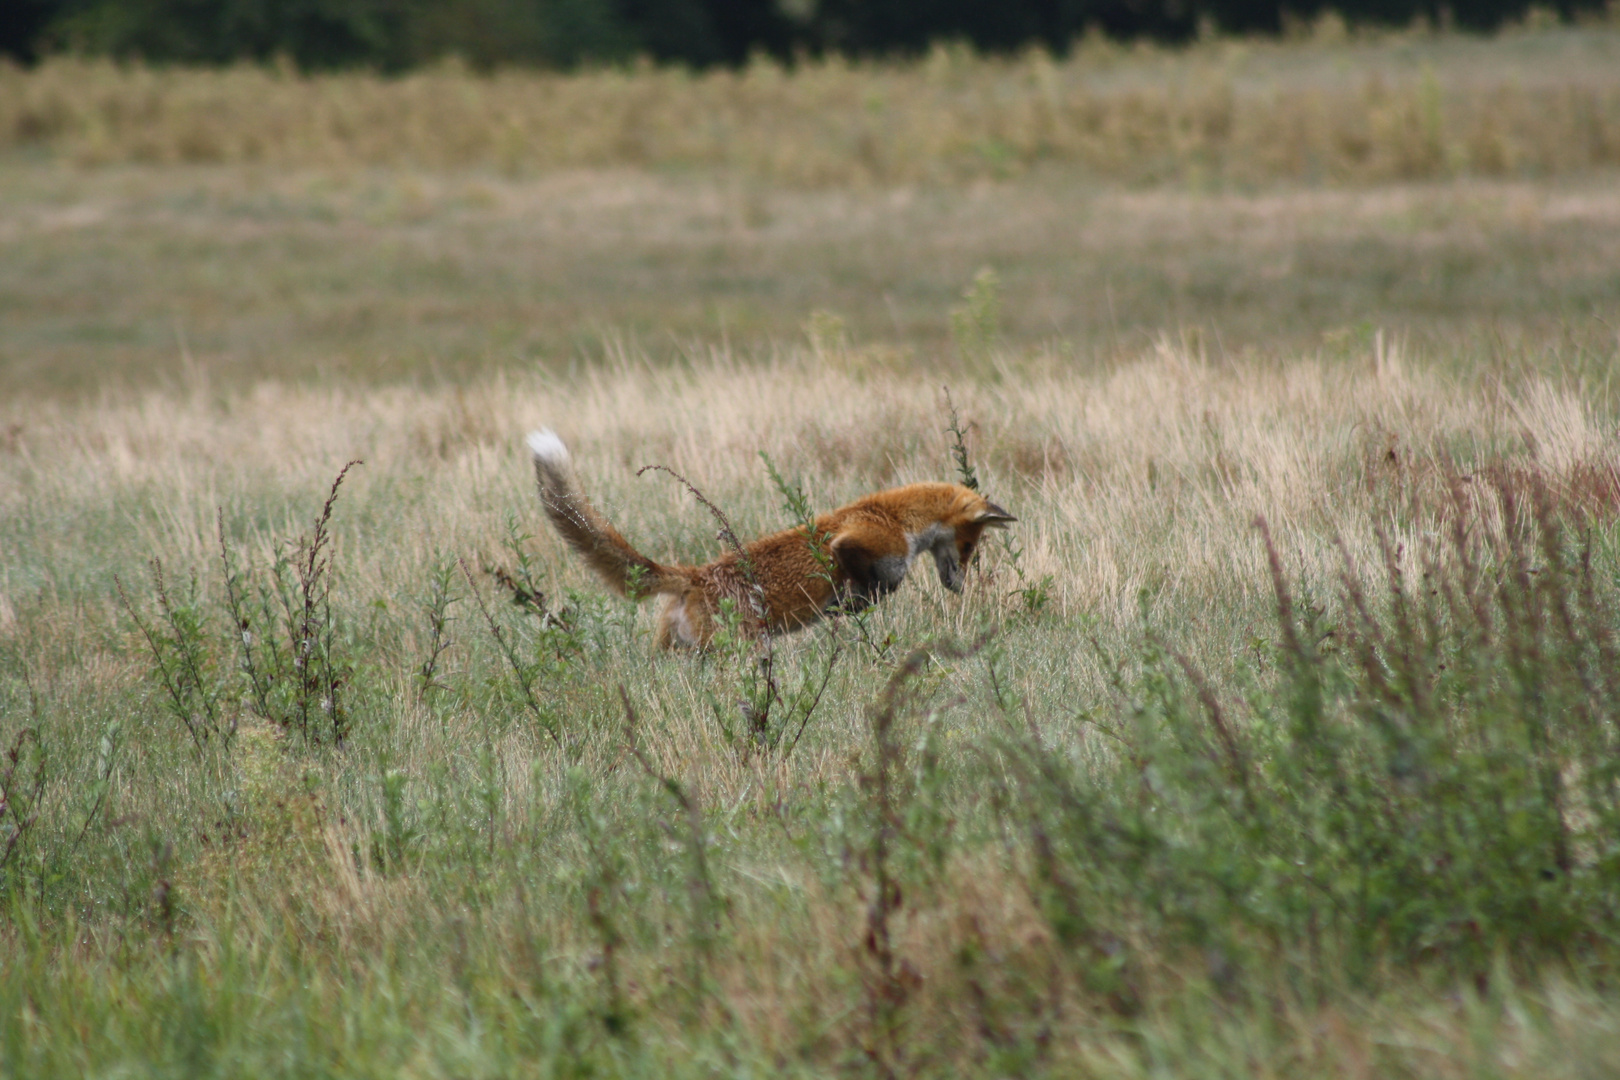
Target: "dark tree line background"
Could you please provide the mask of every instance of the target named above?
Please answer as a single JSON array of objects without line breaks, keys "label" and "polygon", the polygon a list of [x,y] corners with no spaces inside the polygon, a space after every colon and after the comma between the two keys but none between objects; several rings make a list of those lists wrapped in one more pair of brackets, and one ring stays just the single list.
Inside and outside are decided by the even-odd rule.
[{"label": "dark tree line background", "polygon": [[[162,62],[211,63],[289,57],[304,69],[363,67],[396,72],[455,53],[479,68],[518,64],[560,67],[646,56],[696,67],[739,63],[758,50],[781,58],[832,51],[858,56],[913,54],[940,40],[967,41],[984,51],[1005,51],[1039,42],[1058,52],[1092,28],[1116,38],[1187,39],[1203,24],[1238,33],[1275,32],[1291,17],[1309,19],[1333,7],[1352,23],[1407,24],[1419,17],[1483,31],[1525,14],[1531,0],[1205,0],[0,0],[0,53],[26,63],[63,49]],[[1565,17],[1603,7],[1604,0],[1558,0],[1549,6]]]}]

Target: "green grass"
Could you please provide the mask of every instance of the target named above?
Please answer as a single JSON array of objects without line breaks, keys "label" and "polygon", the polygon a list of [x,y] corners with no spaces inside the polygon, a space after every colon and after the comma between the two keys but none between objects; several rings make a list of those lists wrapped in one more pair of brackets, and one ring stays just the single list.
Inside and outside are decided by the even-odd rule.
[{"label": "green grass", "polygon": [[[590,365],[617,351],[678,363],[718,346],[756,357],[802,337],[812,311],[835,312],[857,343],[889,350],[900,367],[941,365],[948,349],[949,310],[981,267],[994,267],[1002,282],[1002,334],[1015,349],[1058,342],[1082,364],[1135,353],[1163,333],[1195,332],[1213,356],[1297,355],[1387,329],[1442,351],[1604,347],[1620,283],[1620,197],[1609,174],[1543,183],[1486,180],[1344,190],[1289,188],[1209,196],[1175,189],[1127,192],[1057,171],[992,186],[808,193],[616,172],[517,182],[473,175],[282,173],[248,169],[123,167],[87,173],[14,160],[0,166],[10,197],[0,213],[8,253],[0,272],[0,384],[6,391],[87,397],[109,387],[179,386],[189,358],[222,390],[266,379],[333,377],[371,382],[456,382],[480,370]],[[405,198],[417,200],[408,218],[394,208]]]},{"label": "green grass", "polygon": [[[7,467],[1,702],[19,760],[8,781],[7,932],[7,1069],[295,1074],[722,1071],[1111,1074],[1296,1068],[1538,1073],[1568,1030],[1590,1045],[1569,1073],[1606,1058],[1614,887],[1609,842],[1616,479],[1612,405],[1575,382],[1475,363],[1466,379],[1384,345],[1377,354],[1234,368],[1170,350],[1077,376],[1061,358],[995,356],[1002,378],[953,387],[978,479],[1021,518],[1012,549],[993,550],[961,600],[920,575],[870,617],[776,642],[775,673],[788,696],[832,675],[792,752],[750,742],[738,702],[760,700],[756,653],[741,642],[704,657],[652,653],[650,614],[607,599],[552,537],[505,541],[541,523],[516,435],[544,418],[566,424],[587,484],[621,526],[656,554],[699,559],[714,551],[713,524],[674,484],[632,476],[640,463],[665,462],[698,481],[746,534],[790,519],[755,456],[762,449],[821,506],[893,481],[953,474],[948,413],[927,379],[864,371],[847,350],[755,365],[606,369],[576,378],[493,378],[450,391],[265,388],[36,409]],[[250,602],[309,546],[337,464],[364,455],[332,504],[329,620],[317,574],[313,631],[291,631]],[[216,529],[217,506],[248,619],[261,695],[245,671]],[[512,603],[485,566],[534,582],[557,623]],[[1255,512],[1270,520],[1294,615],[1281,617]],[[295,615],[304,595],[295,569],[281,575]],[[1406,584],[1389,586],[1380,534]],[[897,677],[917,647],[939,651]]]},{"label": "green grass", "polygon": [[[0,1075],[300,1076],[1597,1076],[1619,1055],[1616,803],[1620,462],[1620,199],[1601,167],[1532,175],[1144,183],[1052,159],[992,180],[801,185],[747,169],[599,167],[513,176],[476,164],[71,164],[64,152],[11,151],[0,170],[0,1065]],[[702,562],[720,551],[715,519],[653,463],[687,476],[749,537],[835,505],[884,486],[971,474],[1020,520],[954,597],[920,569],[873,612],[758,647],[729,635],[707,655],[655,653],[652,611],[609,596],[544,526],[521,436],[543,423],[562,431],[592,498],[650,556]],[[1321,42],[1257,50],[1277,79],[1364,79],[1415,48],[1447,74],[1584,40]],[[1111,54],[1097,77],[1121,83],[1210,61],[1220,43],[1180,56]],[[1315,68],[1335,48],[1361,68]]]}]

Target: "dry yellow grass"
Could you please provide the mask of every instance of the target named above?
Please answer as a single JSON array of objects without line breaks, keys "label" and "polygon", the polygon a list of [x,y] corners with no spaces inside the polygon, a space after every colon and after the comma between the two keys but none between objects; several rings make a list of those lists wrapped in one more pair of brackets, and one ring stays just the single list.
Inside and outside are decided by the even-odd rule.
[{"label": "dry yellow grass", "polygon": [[1086,42],[1064,61],[1037,52],[1012,60],[981,59],[944,47],[916,64],[857,64],[837,59],[803,62],[790,71],[763,59],[736,73],[640,69],[558,75],[511,72],[479,78],[453,66],[388,80],[366,75],[299,76],[285,69],[164,70],[56,59],[31,72],[0,70],[0,147],[39,144],[74,162],[251,162],[287,167],[404,165],[434,169],[475,167],[520,173],[582,167],[721,168],[770,182],[794,185],[887,184],[1013,175],[1045,161],[1078,165],[1091,175],[1132,181],[1253,182],[1285,178],[1353,182],[1459,175],[1552,174],[1620,164],[1620,35],[1611,26],[1510,31],[1495,40],[1415,34],[1348,40],[1329,23],[1313,45],[1222,41],[1175,53]]},{"label": "dry yellow grass", "polygon": [[[542,528],[519,443],[524,431],[554,424],[571,444],[588,489],[651,555],[701,561],[715,553],[711,522],[675,485],[634,477],[641,464],[665,463],[701,485],[748,535],[784,523],[756,455],[762,451],[804,482],[814,506],[832,506],[879,487],[949,477],[939,382],[870,365],[871,351],[841,348],[746,365],[721,356],[683,370],[626,362],[555,381],[503,375],[447,390],[301,388],[269,382],[247,392],[157,394],[81,407],[40,401],[0,406],[0,429],[9,431],[0,483],[0,512],[14,532],[0,595],[0,628],[12,629],[38,589],[75,591],[156,551],[179,565],[205,566],[216,556],[215,507],[251,509],[261,543],[299,531],[304,502],[349,458],[368,462],[348,485],[354,513],[378,524],[344,540],[345,588],[362,604],[418,582],[435,550],[495,556],[508,513],[530,524],[547,571],[568,587],[600,592],[592,577]],[[1071,372],[1062,357],[1001,357],[1001,377],[954,388],[988,492],[1018,513],[1027,575],[1053,575],[1055,600],[1066,617],[1093,617],[1123,633],[1135,623],[1144,588],[1169,610],[1211,613],[1210,647],[1224,649],[1235,617],[1264,617],[1270,588],[1252,521],[1264,514],[1294,568],[1318,581],[1332,581],[1340,562],[1330,538],[1343,537],[1359,560],[1376,563],[1373,524],[1387,519],[1397,497],[1419,500],[1403,520],[1412,548],[1438,508],[1440,455],[1451,455],[1464,470],[1496,463],[1540,464],[1559,483],[1577,484],[1620,454],[1608,386],[1509,371],[1448,375],[1380,336],[1372,351],[1284,363],[1223,362],[1167,341],[1146,355],[1084,375]],[[893,604],[890,616],[912,630],[969,628],[995,586],[960,606],[919,580]],[[47,522],[101,516],[119,506],[125,523],[92,549]],[[410,514],[394,517],[389,502],[408,489]]]}]

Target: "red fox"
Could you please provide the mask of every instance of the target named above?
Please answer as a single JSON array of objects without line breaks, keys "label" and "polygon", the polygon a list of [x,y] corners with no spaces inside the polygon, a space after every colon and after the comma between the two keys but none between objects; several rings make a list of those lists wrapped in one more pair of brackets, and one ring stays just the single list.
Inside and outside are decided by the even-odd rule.
[{"label": "red fox", "polygon": [[1004,528],[1017,518],[967,487],[949,483],[918,483],[875,493],[815,519],[814,528],[826,557],[820,558],[804,525],[768,535],[702,566],[662,565],[639,553],[590,503],[575,482],[568,449],[553,431],[541,428],[528,436],[543,509],[559,533],[616,592],[636,598],[656,593],[664,598],[655,636],[659,647],[706,647],[716,631],[723,600],[731,599],[745,626],[754,632],[798,630],[836,611],[859,611],[897,588],[914,560],[925,552],[933,557],[941,582],[951,591],[961,591],[965,571],[985,528]]}]

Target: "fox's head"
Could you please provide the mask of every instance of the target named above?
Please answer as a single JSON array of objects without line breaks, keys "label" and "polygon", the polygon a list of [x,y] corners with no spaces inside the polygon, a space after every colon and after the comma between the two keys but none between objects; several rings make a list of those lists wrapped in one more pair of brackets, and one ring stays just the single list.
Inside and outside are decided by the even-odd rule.
[{"label": "fox's head", "polygon": [[976,555],[983,532],[988,528],[1006,528],[1008,524],[1019,520],[1006,510],[971,489],[960,486],[952,507],[930,548],[942,585],[954,592],[961,591],[967,567]]}]

